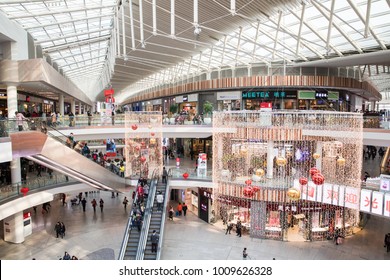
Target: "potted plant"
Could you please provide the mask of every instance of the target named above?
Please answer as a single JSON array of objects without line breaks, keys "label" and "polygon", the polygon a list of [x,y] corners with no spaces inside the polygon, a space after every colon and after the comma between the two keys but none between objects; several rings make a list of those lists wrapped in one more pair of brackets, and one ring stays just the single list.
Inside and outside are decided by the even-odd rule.
[{"label": "potted plant", "polygon": [[211,102],[207,101],[203,104],[204,123],[206,124],[210,124],[211,122],[211,115],[213,111],[213,104]]},{"label": "potted plant", "polygon": [[170,117],[169,115],[170,119],[169,120],[170,124],[175,124],[175,117],[174,117],[178,110],[178,105],[176,104],[171,104],[169,109]]}]

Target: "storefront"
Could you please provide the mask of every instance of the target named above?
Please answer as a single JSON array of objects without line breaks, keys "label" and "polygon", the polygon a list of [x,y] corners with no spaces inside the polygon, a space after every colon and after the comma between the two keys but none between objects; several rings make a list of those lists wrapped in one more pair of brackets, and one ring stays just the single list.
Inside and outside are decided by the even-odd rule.
[{"label": "storefront", "polygon": [[240,110],[241,108],[241,91],[225,91],[223,92],[217,92],[217,110],[220,111]]},{"label": "storefront", "polygon": [[271,90],[266,89],[262,90],[248,91],[243,91],[242,94],[243,109],[248,110],[261,110],[261,103],[267,102],[272,103],[272,109],[296,109],[297,95],[297,91],[281,90]]},{"label": "storefront", "polygon": [[191,94],[187,95],[178,96],[174,99],[179,106],[179,113],[182,114],[186,114],[190,116],[190,118],[193,117],[198,114],[198,94]]},{"label": "storefront", "polygon": [[[311,90],[307,91],[303,90],[298,91],[298,109],[303,110],[321,110],[342,111],[348,111],[348,101],[344,98],[345,94],[341,95],[339,91],[329,91],[325,90]],[[349,95],[347,95],[349,101]]]}]

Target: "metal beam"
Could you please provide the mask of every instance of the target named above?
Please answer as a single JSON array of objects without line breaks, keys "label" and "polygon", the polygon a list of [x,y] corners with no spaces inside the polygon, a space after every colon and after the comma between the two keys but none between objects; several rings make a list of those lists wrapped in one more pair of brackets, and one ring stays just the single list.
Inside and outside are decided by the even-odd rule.
[{"label": "metal beam", "polygon": [[[89,58],[84,59],[79,61],[76,61],[71,63],[65,64],[61,64],[60,66],[61,68],[76,64],[82,63],[86,61],[89,61],[98,59],[104,57],[106,57],[106,54],[103,55],[97,56],[96,56]],[[95,62],[95,63],[100,62],[98,63],[102,62],[105,62],[105,60],[103,60],[99,61]]]},{"label": "metal beam", "polygon": [[[65,21],[55,22],[57,23],[42,24],[29,27],[24,27],[24,29],[28,31],[31,30],[48,27],[51,26],[59,26],[64,24],[73,23],[80,21],[87,21],[92,19],[108,17],[113,17],[114,15],[114,13],[109,13],[109,14],[94,16],[89,17],[85,18],[85,17],[77,19],[74,19]],[[22,25],[23,27],[23,24]]]},{"label": "metal beam", "polygon": [[369,34],[369,25],[371,10],[371,0],[367,0],[367,4],[366,17],[365,30],[364,37],[367,38]]},{"label": "metal beam", "polygon": [[[337,24],[333,24],[333,27],[337,29],[346,39],[359,53],[361,53],[363,52],[361,48],[342,30]],[[322,9],[325,9],[329,14],[329,10],[325,7],[313,0],[311,0],[311,2],[323,16],[329,20],[329,15]]]},{"label": "metal beam", "polygon": [[334,12],[335,0],[332,0],[331,4],[331,8],[329,18],[328,17],[329,22],[328,29],[326,45],[326,51],[328,54],[329,50],[329,46],[331,35],[332,28],[333,24],[333,18]]},{"label": "metal beam", "polygon": [[276,48],[278,41],[278,37],[281,23],[282,13],[280,10],[278,13],[278,20],[277,25],[276,32],[274,40],[274,45],[272,55],[272,60],[274,60],[275,56]]},{"label": "metal beam", "polygon": [[42,13],[31,14],[31,13],[23,15],[17,16],[11,16],[7,18],[11,19],[15,19],[28,18],[44,16],[60,14],[71,13],[75,12],[88,11],[95,10],[99,9],[99,10],[107,8],[113,8],[117,6],[115,5],[108,5],[104,6],[94,6],[86,8],[81,8],[81,7],[73,9],[62,10],[50,11]]},{"label": "metal beam", "polygon": [[[317,31],[313,26],[304,20],[303,23],[304,23],[306,27],[308,27],[311,31],[312,32],[325,43],[326,43],[326,39],[319,33]],[[340,56],[344,56],[343,55],[334,45],[330,43],[329,46],[331,48]],[[295,16],[296,18],[300,19],[300,18],[294,11],[290,10],[291,14]]]},{"label": "metal beam", "polygon": [[106,47],[101,47],[103,48],[98,48],[75,54],[68,55],[66,56],[62,56],[57,58],[53,58],[53,56],[51,60],[54,61],[60,60],[62,59],[66,60],[68,58],[75,57],[73,56],[79,55],[83,55],[89,53],[96,52],[94,51],[100,52],[101,50],[105,50],[108,48]]},{"label": "metal beam", "polygon": [[296,51],[295,55],[298,56],[300,47],[301,37],[302,28],[304,21],[304,17],[306,4],[303,2],[302,1],[302,6],[301,17],[299,18],[300,22],[299,28],[297,36],[297,44]]},{"label": "metal beam", "polygon": [[240,46],[242,31],[243,28],[240,25],[239,29],[239,33],[238,40],[236,48],[236,53],[235,60],[236,62],[238,58],[238,54],[240,50]]},{"label": "metal beam", "polygon": [[[356,6],[353,1],[349,0],[347,0],[349,4],[352,8],[356,14],[365,26],[367,26],[367,25],[364,18]],[[387,48],[385,44],[379,39],[374,31],[369,26],[369,31],[371,35],[372,35],[383,50],[387,50]],[[390,2],[390,0],[387,1]]]},{"label": "metal beam", "polygon": [[75,48],[79,47],[83,45],[91,44],[105,41],[110,38],[110,35],[105,35],[107,36],[100,36],[84,40],[66,44],[59,45],[51,47],[43,48],[43,51],[46,53],[53,51],[59,51],[63,49],[68,49]]},{"label": "metal beam", "polygon": [[93,33],[100,33],[106,31],[112,30],[111,26],[110,28],[96,29],[98,30],[89,31],[81,33],[73,33],[65,36],[53,38],[49,38],[44,40],[34,41],[35,44],[41,44],[43,43],[56,41],[60,40],[64,40],[70,38],[76,37]]}]

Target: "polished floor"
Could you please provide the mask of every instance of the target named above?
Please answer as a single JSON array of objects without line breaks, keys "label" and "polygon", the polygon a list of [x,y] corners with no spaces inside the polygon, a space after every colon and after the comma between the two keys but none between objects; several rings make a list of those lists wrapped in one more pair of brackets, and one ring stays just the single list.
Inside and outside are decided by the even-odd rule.
[{"label": "polished floor", "polygon": [[[250,259],[260,260],[324,260],[390,260],[390,255],[383,246],[384,233],[390,232],[390,220],[381,217],[371,216],[365,227],[354,235],[346,238],[342,245],[336,245],[331,241],[303,242],[285,242],[250,238],[247,234],[238,238],[234,233],[226,235],[222,223],[208,224],[199,219],[194,213],[189,212],[186,217],[175,217],[173,221],[166,221],[162,248],[161,259],[166,260],[240,260],[243,248],[247,246]],[[113,260],[117,259],[130,209],[125,210],[122,203],[124,196],[131,197],[132,188],[128,188],[125,193],[113,198],[110,192],[90,193],[87,198],[87,209],[84,213],[80,204],[72,206],[69,200],[67,205],[63,206],[59,197],[52,202],[49,214],[42,214],[40,206],[35,214],[32,208],[33,234],[27,237],[23,243],[19,244],[6,243],[1,237],[0,244],[0,259],[25,260],[33,259],[46,260],[55,260],[61,258],[65,251],[83,260]],[[54,226],[57,221],[63,221],[66,226],[66,235],[63,239],[55,237]],[[105,202],[103,213],[99,209],[94,213],[90,202],[93,198],[98,199],[102,198]],[[366,168],[376,165],[375,161],[365,163]],[[68,193],[69,198],[74,197],[77,193]]]}]

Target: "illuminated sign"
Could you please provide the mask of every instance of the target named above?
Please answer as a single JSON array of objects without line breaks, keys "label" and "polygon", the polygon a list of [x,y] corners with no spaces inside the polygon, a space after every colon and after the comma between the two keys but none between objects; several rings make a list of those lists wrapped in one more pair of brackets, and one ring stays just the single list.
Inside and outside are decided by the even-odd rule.
[{"label": "illuminated sign", "polygon": [[264,90],[266,91],[246,91],[242,92],[242,99],[296,99],[297,95],[296,91],[270,91]]}]

